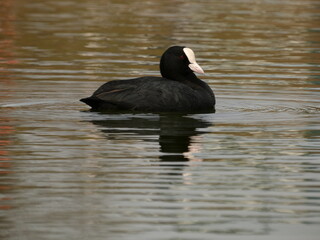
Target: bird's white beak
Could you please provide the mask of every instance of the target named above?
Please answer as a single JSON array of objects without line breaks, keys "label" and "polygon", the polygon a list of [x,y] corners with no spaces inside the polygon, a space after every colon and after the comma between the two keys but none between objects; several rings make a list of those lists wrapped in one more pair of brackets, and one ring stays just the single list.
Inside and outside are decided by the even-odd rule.
[{"label": "bird's white beak", "polygon": [[202,68],[198,65],[195,59],[195,55],[193,51],[191,50],[193,49],[188,48],[184,48],[183,50],[187,57],[190,63],[189,65],[188,65],[190,69],[194,72],[202,74],[204,74],[204,72]]},{"label": "bird's white beak", "polygon": [[193,63],[192,63],[188,65],[190,69],[194,72],[201,74],[204,74],[204,72],[202,68],[195,62]]}]

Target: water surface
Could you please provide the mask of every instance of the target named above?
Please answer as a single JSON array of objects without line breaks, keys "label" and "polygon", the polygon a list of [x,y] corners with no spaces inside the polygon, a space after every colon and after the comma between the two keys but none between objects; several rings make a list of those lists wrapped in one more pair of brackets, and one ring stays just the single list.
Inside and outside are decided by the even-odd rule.
[{"label": "water surface", "polygon": [[[46,0],[26,1],[0,0],[0,238],[8,240],[25,239],[243,239],[318,239],[320,232],[320,152],[319,141],[320,99],[319,95],[320,61],[320,6],[317,0],[296,0],[284,1],[268,0],[188,1],[172,0],[152,1]],[[213,114],[162,114],[140,113],[106,114],[88,111],[88,107],[77,100],[90,94],[105,81],[149,75],[159,76],[158,63],[162,52],[171,45],[186,45],[195,51],[198,62],[207,73],[202,78],[213,88],[217,99],[217,112]]]}]

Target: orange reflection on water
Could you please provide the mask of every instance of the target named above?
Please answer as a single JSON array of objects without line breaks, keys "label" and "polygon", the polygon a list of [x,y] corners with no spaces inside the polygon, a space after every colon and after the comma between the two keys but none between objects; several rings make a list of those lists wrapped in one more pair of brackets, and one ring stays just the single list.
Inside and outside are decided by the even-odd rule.
[{"label": "orange reflection on water", "polygon": [[[14,22],[16,21],[16,18],[14,10],[14,6],[15,2],[11,0],[0,1],[0,13],[2,17],[0,23],[0,29],[2,36],[0,40],[0,79],[2,84],[7,85],[11,85],[15,83],[12,80],[12,74],[10,70],[11,67],[19,62],[15,57],[14,49],[15,49],[14,43],[17,34],[16,33]],[[13,163],[8,149],[13,145],[12,137],[14,132],[14,128],[9,125],[11,121],[8,117],[9,111],[8,109],[1,109],[4,111],[0,111],[0,177],[1,179],[13,173],[12,169],[13,167]],[[0,199],[0,210],[8,210],[13,207],[10,203],[12,202],[12,198],[6,196],[1,198]],[[1,182],[0,183],[0,193],[7,194],[12,188],[12,186],[8,185],[6,180]],[[6,87],[2,87],[1,94],[1,103],[4,103],[10,95],[6,89]]]},{"label": "orange reflection on water", "polygon": [[[12,168],[13,167],[12,160],[9,156],[9,152],[7,149],[9,146],[13,144],[11,139],[10,141],[9,137],[13,135],[14,129],[10,126],[2,125],[4,126],[0,126],[0,178],[2,178],[9,174],[13,173]],[[2,197],[4,198],[0,198],[0,210],[7,210],[12,208],[12,207],[8,202],[12,199],[7,197]],[[7,193],[8,189],[9,190],[13,188],[11,186],[4,183],[0,184],[0,193]],[[5,122],[4,119],[0,119],[0,122]]]},{"label": "orange reflection on water", "polygon": [[[9,153],[7,149],[9,147],[8,146],[12,145],[12,140],[9,139],[10,137],[13,133],[14,132],[13,127],[4,125],[5,126],[0,126],[0,174],[7,174],[12,172],[7,169],[10,169],[12,166],[11,160],[13,160],[9,157]],[[3,121],[4,123],[3,119],[0,119],[0,121]],[[0,184],[0,188],[1,190],[1,186]]]}]

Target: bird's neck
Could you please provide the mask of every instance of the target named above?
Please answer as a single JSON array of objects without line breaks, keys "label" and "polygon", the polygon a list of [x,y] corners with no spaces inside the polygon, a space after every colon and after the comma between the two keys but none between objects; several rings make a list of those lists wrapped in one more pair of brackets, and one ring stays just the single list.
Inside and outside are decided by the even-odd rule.
[{"label": "bird's neck", "polygon": [[195,89],[199,89],[204,87],[204,82],[197,77],[193,72],[191,72],[186,75],[181,75],[176,77],[175,80],[187,85],[192,88]]},{"label": "bird's neck", "polygon": [[179,74],[173,72],[173,71],[169,74],[161,70],[161,75],[165,78],[175,81],[180,82],[196,90],[197,89],[207,89],[206,84],[195,75],[191,70],[183,73],[184,74],[179,73]]}]

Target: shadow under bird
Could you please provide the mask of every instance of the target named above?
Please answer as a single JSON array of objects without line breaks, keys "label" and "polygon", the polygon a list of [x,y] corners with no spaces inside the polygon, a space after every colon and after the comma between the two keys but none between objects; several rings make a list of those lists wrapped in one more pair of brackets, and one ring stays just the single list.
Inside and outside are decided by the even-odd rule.
[{"label": "shadow under bird", "polygon": [[196,63],[194,52],[189,48],[181,46],[174,46],[167,49],[162,56],[160,62],[160,70],[162,77],[158,77],[148,76],[125,80],[114,80],[101,85],[90,97],[79,100],[90,106],[92,110],[105,111],[114,111],[118,110],[123,111],[160,112],[215,112],[215,96],[208,84],[198,78],[194,73],[204,74],[203,69]]}]

